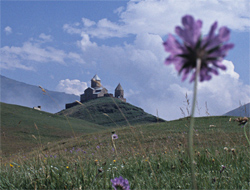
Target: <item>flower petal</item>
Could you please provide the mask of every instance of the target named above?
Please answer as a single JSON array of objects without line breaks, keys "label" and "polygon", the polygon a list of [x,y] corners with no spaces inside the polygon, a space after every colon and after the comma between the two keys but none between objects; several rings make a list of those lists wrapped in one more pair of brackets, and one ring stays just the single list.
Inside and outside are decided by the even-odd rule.
[{"label": "flower petal", "polygon": [[226,27],[221,27],[219,30],[219,40],[222,42],[228,41],[230,37],[230,30]]}]

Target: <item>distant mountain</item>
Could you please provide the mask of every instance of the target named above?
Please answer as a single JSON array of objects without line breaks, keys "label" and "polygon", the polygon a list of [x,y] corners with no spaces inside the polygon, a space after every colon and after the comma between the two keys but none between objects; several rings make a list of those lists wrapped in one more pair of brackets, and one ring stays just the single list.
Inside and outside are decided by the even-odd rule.
[{"label": "distant mountain", "polygon": [[243,117],[247,116],[245,117],[250,117],[250,103],[249,103],[247,104],[246,104],[235,109],[224,114],[224,116],[232,116]]},{"label": "distant mountain", "polygon": [[160,122],[164,122],[165,120],[156,117],[150,114],[146,113],[143,109],[122,101],[116,98],[108,97],[104,97],[92,100],[91,100],[70,108],[61,111],[57,114],[76,118],[80,119],[104,126],[127,126],[129,121],[130,125],[144,124]]},{"label": "distant mountain", "polygon": [[79,96],[73,95],[68,94],[61,92],[50,91],[46,89],[45,88],[46,92],[45,95],[42,90],[38,86],[30,85],[25,83],[10,79],[1,75],[0,74],[1,88],[1,94],[0,101],[6,103],[10,104],[14,104],[29,107],[34,107],[41,106],[41,109],[46,112],[55,113],[65,108],[65,104],[68,103],[76,101],[74,100],[79,100]]}]

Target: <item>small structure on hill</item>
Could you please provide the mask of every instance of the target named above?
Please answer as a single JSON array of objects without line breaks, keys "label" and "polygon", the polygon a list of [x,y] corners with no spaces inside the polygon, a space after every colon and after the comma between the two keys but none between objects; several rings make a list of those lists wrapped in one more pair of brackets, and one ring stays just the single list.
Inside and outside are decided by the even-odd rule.
[{"label": "small structure on hill", "polygon": [[95,98],[106,96],[104,95],[108,93],[108,90],[107,89],[102,87],[101,83],[101,79],[96,75],[91,79],[91,87],[88,87],[84,92],[84,94],[80,95],[80,101],[82,102],[87,101],[93,99],[97,99]]},{"label": "small structure on hill", "polygon": [[[82,103],[87,101],[90,100],[102,97],[113,97],[113,94],[107,92],[109,91],[101,85],[101,79],[97,76],[99,75],[95,75],[91,80],[91,87],[89,87],[86,89],[85,89],[84,93],[80,95],[80,102]],[[120,83],[119,83],[115,90],[115,98],[117,98],[125,102],[126,102],[126,99],[124,97],[124,91]],[[66,104],[65,107],[66,109],[70,108],[79,104],[80,103],[74,102],[72,103]]]},{"label": "small structure on hill", "polygon": [[115,90],[115,97],[120,99],[126,102],[126,99],[124,97],[124,91],[120,83],[119,83]]},{"label": "small structure on hill", "polygon": [[33,107],[33,109],[41,111],[39,110],[41,110],[41,106],[36,106],[38,107]]}]

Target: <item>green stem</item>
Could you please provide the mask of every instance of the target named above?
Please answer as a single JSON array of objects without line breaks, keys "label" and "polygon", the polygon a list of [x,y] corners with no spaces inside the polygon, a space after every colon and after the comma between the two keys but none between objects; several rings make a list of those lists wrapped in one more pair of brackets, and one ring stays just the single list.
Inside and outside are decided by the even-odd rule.
[{"label": "green stem", "polygon": [[245,129],[248,122],[246,122],[243,127],[244,129],[244,134],[249,144],[250,147],[250,142],[247,136],[246,129]]},{"label": "green stem", "polygon": [[117,160],[118,156],[115,144],[113,137],[112,136],[112,140],[113,146],[115,150],[116,156],[116,158]]},{"label": "green stem", "polygon": [[188,140],[188,148],[190,160],[191,171],[192,187],[193,189],[197,189],[197,186],[195,177],[194,160],[193,143],[193,136],[194,120],[195,106],[197,93],[197,89],[199,74],[200,73],[201,61],[200,59],[197,59],[196,69],[195,84],[194,83],[193,98],[192,107],[190,123],[189,133]]}]

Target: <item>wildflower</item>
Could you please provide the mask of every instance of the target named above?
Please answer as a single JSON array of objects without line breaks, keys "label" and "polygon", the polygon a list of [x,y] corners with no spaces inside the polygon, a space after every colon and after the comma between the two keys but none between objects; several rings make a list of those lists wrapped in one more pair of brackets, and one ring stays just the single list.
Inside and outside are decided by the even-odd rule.
[{"label": "wildflower", "polygon": [[212,162],[215,162],[215,159],[212,159]]},{"label": "wildflower", "polygon": [[173,164],[171,167],[172,171],[173,170],[176,168]]},{"label": "wildflower", "polygon": [[225,149],[223,150],[228,151],[228,148],[226,147],[223,148]]},{"label": "wildflower", "polygon": [[[221,27],[217,35],[215,35],[215,31],[217,27],[217,21],[212,25],[210,31],[206,37],[202,37],[201,33],[202,21],[200,20],[195,21],[193,17],[189,15],[187,15],[182,18],[182,23],[184,27],[177,26],[175,29],[176,34],[183,40],[183,45],[170,34],[169,35],[167,41],[163,43],[165,50],[170,53],[170,56],[165,60],[165,64],[170,65],[168,64],[174,63],[175,67],[179,74],[183,73],[182,80],[183,81],[187,78],[189,73],[196,68],[196,62],[199,58],[201,61],[200,78],[200,82],[211,79],[211,73],[218,75],[217,67],[223,70],[226,70],[226,66],[222,64],[223,59],[226,55],[229,50],[233,48],[234,44],[224,44],[229,40],[230,36],[230,30],[226,27]],[[196,73],[196,70],[191,77],[190,82],[194,81]]]},{"label": "wildflower", "polygon": [[95,165],[99,165],[97,158],[95,161]]},{"label": "wildflower", "polygon": [[99,145],[95,147],[98,149],[101,147]]},{"label": "wildflower", "polygon": [[101,169],[100,167],[98,170],[99,173],[102,173],[103,171],[102,167]]},{"label": "wildflower", "polygon": [[216,178],[215,176],[212,180],[212,183],[215,183],[216,182]]},{"label": "wildflower", "polygon": [[112,186],[115,190],[120,189],[126,190],[130,190],[129,182],[126,178],[125,180],[121,175],[119,178],[111,179],[112,185]]},{"label": "wildflower", "polygon": [[13,167],[12,163],[11,165],[10,163],[10,167]]},{"label": "wildflower", "polygon": [[239,122],[239,125],[243,125],[243,126],[248,122],[248,118],[246,117],[242,117],[244,118],[240,117],[234,120],[235,121]]},{"label": "wildflower", "polygon": [[113,160],[114,164],[116,161],[117,160]]},{"label": "wildflower", "polygon": [[200,152],[198,150],[196,154],[199,158],[200,155]]},{"label": "wildflower", "polygon": [[231,151],[234,155],[235,153],[235,149],[233,148],[232,147]]},{"label": "wildflower", "polygon": [[222,173],[226,167],[223,165],[222,166],[222,170],[221,168],[220,173]]},{"label": "wildflower", "polygon": [[67,169],[69,169],[69,166],[66,166]]},{"label": "wildflower", "polygon": [[115,139],[113,140],[118,139],[118,135],[117,134],[113,134],[112,137],[112,139]]}]

